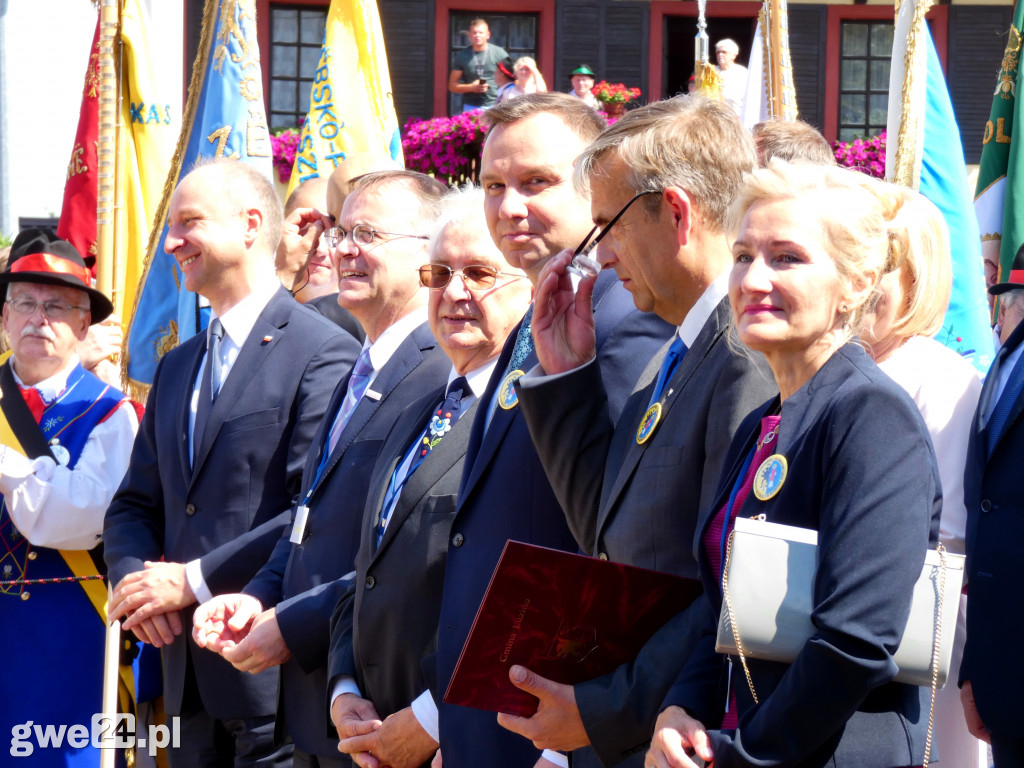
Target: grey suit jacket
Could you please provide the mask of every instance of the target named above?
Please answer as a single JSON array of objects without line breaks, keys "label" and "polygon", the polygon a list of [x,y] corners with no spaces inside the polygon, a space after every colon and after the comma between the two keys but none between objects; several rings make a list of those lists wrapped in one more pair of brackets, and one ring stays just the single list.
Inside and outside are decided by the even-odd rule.
[{"label": "grey suit jacket", "polygon": [[372,491],[367,501],[353,587],[337,608],[332,629],[330,678],[345,674],[355,678],[364,697],[372,701],[383,718],[407,706],[428,687],[421,660],[435,650],[445,563],[469,435],[479,400],[467,409],[407,482],[378,547],[376,531],[391,475],[443,397],[443,388],[409,406],[399,419],[382,452],[371,479]]},{"label": "grey suit jacket", "polygon": [[[698,512],[714,495],[732,437],[745,415],[775,393],[775,383],[761,356],[742,349],[738,341],[727,339],[731,314],[726,298],[716,307],[666,386],[662,398],[662,416],[654,433],[643,445],[636,442],[637,429],[648,406],[667,345],[660,350],[644,375],[651,383],[631,396],[614,428],[607,417],[601,369],[592,363],[566,376],[547,381],[520,380],[520,404],[549,478],[574,533],[589,555],[698,579],[692,547]],[[616,765],[630,757],[629,764],[640,765],[661,701],[686,659],[679,649],[695,639],[700,622],[691,618],[706,611],[703,600],[691,611],[679,615],[650,640],[638,658],[610,675],[575,686],[576,702],[595,751],[605,765]],[[574,756],[574,766],[592,764],[583,753]]]},{"label": "grey suit jacket", "polygon": [[[199,334],[165,355],[157,370],[126,476],[107,511],[104,531],[105,559],[114,585],[129,573],[142,570],[144,560],[184,562],[203,557],[262,526],[290,505],[298,492],[306,454],[336,382],[348,372],[360,350],[356,341],[324,318],[298,304],[281,288],[257,319],[213,405],[194,463],[190,465],[188,449],[189,404],[199,365],[205,354],[206,334]],[[215,653],[198,648],[187,631],[163,649],[164,693],[168,713],[181,713],[188,666],[193,668],[203,708],[213,717],[223,719],[261,716],[274,713],[278,680],[276,669],[257,675],[239,672]],[[203,574],[212,593],[237,592],[266,560],[274,539],[265,535],[242,555]],[[193,608],[181,615],[185,628],[191,625]]]}]

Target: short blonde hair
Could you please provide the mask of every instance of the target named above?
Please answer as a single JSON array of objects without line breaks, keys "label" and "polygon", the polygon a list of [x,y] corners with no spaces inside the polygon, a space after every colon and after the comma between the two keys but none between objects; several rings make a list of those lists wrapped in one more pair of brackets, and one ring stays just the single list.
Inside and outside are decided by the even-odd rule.
[{"label": "short blonde hair", "polygon": [[525,66],[531,73],[531,80],[536,89],[536,92],[545,92],[548,90],[545,79],[539,70],[537,63],[532,57],[524,56],[515,61],[513,67],[514,75],[520,66]]},{"label": "short blonde hair", "polygon": [[898,191],[859,172],[842,168],[789,163],[775,159],[765,167],[747,174],[730,210],[726,230],[735,237],[748,210],[756,203],[808,197],[816,200],[822,213],[820,224],[838,274],[851,282],[867,280],[873,289],[864,302],[855,307],[848,307],[843,331],[848,338],[857,333],[867,310],[873,306],[879,280],[885,270],[888,259],[889,223],[901,205],[901,196]]},{"label": "short blonde hair", "polygon": [[933,336],[941,329],[951,295],[953,276],[949,234],[943,215],[937,207],[918,192],[904,188],[896,188],[903,201],[889,225],[889,256],[886,272],[902,268],[910,278],[906,309],[902,310],[893,323],[890,332],[902,338],[917,336]]}]

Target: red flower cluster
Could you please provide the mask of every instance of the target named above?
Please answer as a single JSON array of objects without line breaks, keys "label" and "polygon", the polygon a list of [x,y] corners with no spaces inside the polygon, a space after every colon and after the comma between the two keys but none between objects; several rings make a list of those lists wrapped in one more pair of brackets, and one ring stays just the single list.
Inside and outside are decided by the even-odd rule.
[{"label": "red flower cluster", "polygon": [[634,87],[628,88],[623,84],[620,83],[612,84],[602,80],[593,87],[592,92],[599,102],[606,103],[628,103],[634,99],[639,98],[641,94],[641,89]]},{"label": "red flower cluster", "polygon": [[276,131],[270,138],[272,147],[273,165],[277,172],[279,180],[284,184],[289,181],[294,163],[299,139],[299,128],[289,128]]},{"label": "red flower cluster", "polygon": [[866,139],[856,139],[851,142],[834,142],[833,149],[837,161],[840,166],[855,169],[879,179],[884,179],[887,135],[883,130],[879,135]]},{"label": "red flower cluster", "polygon": [[469,112],[450,117],[441,117],[424,120],[410,118],[403,127],[402,144],[407,169],[432,175],[441,180],[446,180],[450,183],[465,179],[470,173],[473,160],[478,160],[486,130],[480,112]]}]

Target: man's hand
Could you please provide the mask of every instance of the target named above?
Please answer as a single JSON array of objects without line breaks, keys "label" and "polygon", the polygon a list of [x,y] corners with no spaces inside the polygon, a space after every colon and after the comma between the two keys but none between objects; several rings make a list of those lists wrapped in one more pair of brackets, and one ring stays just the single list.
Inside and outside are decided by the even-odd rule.
[{"label": "man's hand", "polygon": [[977,710],[974,698],[972,685],[970,681],[965,681],[961,687],[960,696],[965,716],[968,729],[971,735],[987,743],[991,744],[991,737],[980,716]]},{"label": "man's hand", "polygon": [[182,621],[180,611],[173,611],[142,620],[139,624],[133,626],[131,630],[140,641],[150,644],[157,648],[173,642],[174,638],[182,633]]},{"label": "man's hand", "polygon": [[[126,630],[132,630],[145,621],[171,612],[175,612],[197,601],[186,578],[184,564],[146,561],[144,570],[129,574],[117,585],[109,602],[108,621],[126,617],[121,627]],[[156,622],[154,626],[165,643],[170,643],[182,630],[179,614],[175,625],[172,619],[167,622],[173,635],[169,636],[163,631],[162,622]]]},{"label": "man's hand", "polygon": [[361,768],[416,768],[432,758],[439,746],[421,726],[409,706],[385,719],[378,727],[364,734],[342,739],[338,750],[349,754]]},{"label": "man's hand", "polygon": [[697,768],[690,758],[694,753],[707,763],[714,759],[711,744],[704,727],[700,722],[690,716],[680,707],[673,706],[667,708],[659,715],[655,724],[654,737],[644,762],[645,768]]},{"label": "man's hand", "polygon": [[292,657],[281,633],[277,620],[275,607],[264,611],[252,620],[247,636],[236,645],[226,643],[220,654],[238,670],[256,674],[270,667],[280,665]]},{"label": "man's hand", "polygon": [[253,622],[263,611],[263,605],[257,598],[243,594],[218,595],[197,608],[193,618],[193,638],[199,647],[208,649],[219,654],[227,647],[233,647],[240,643],[248,636]]},{"label": "man's hand", "polygon": [[349,739],[371,733],[382,725],[381,721],[373,703],[352,693],[346,693],[336,697],[331,706],[331,717],[341,742],[338,748],[340,752],[347,753],[354,759],[371,757],[369,755],[350,753],[344,746]]},{"label": "man's hand", "polygon": [[330,217],[315,209],[307,208],[296,208],[284,221],[281,239],[276,252],[275,265],[279,280],[289,290],[295,290],[297,286],[301,287],[310,259],[316,252],[321,234],[334,225]]},{"label": "man's hand", "polygon": [[123,332],[120,319],[116,314],[112,314],[101,323],[90,325],[85,339],[77,344],[76,351],[83,367],[107,383],[120,388],[120,368],[118,361],[123,340]]},{"label": "man's hand", "polygon": [[573,291],[571,276],[566,270],[572,259],[572,251],[564,250],[545,265],[538,276],[531,329],[538,360],[545,373],[551,375],[566,372],[587,363],[596,357],[596,339],[592,303],[592,294],[596,278],[588,278],[580,282],[578,293]]},{"label": "man's hand", "polygon": [[513,665],[509,672],[510,681],[517,687],[537,697],[540,701],[537,711],[533,716],[527,718],[503,713],[496,716],[499,725],[530,740],[537,748],[566,752],[589,745],[590,741],[580,717],[573,687],[551,681],[536,674],[519,665]]}]

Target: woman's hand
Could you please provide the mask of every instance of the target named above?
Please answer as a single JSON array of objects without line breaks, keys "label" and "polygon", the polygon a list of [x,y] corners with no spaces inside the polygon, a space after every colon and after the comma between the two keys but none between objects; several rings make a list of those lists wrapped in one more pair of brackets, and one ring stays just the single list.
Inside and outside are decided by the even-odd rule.
[{"label": "woman's hand", "polygon": [[711,744],[703,724],[689,715],[681,707],[673,706],[664,710],[657,719],[651,746],[645,758],[644,768],[696,768],[696,764],[690,758],[695,754],[709,765],[713,759]]}]

